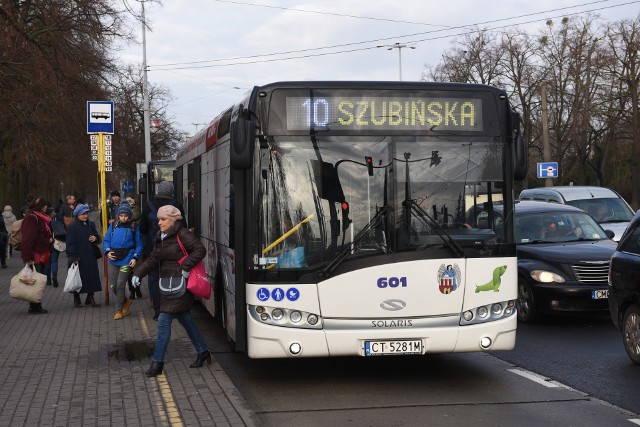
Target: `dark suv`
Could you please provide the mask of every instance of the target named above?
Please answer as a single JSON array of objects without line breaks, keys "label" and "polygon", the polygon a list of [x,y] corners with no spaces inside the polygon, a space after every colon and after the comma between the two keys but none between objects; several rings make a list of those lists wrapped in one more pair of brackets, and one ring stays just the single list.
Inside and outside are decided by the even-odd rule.
[{"label": "dark suv", "polygon": [[609,308],[614,325],[621,330],[625,349],[631,360],[636,364],[640,364],[640,210],[635,215],[621,239],[611,260],[609,272]]}]

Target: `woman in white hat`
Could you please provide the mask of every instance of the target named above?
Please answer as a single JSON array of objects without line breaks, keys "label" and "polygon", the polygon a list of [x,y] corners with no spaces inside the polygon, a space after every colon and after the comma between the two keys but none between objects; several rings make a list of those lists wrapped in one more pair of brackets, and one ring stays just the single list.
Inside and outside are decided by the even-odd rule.
[{"label": "woman in white hat", "polygon": [[[171,324],[174,318],[178,320],[187,332],[197,352],[197,358],[190,368],[202,367],[205,362],[211,364],[211,355],[205,342],[190,312],[195,297],[186,289],[186,281],[192,268],[206,256],[206,248],[193,234],[183,227],[181,222],[182,216],[179,209],[171,205],[165,205],[158,209],[157,214],[160,231],[155,239],[152,252],[140,266],[136,269],[132,278],[132,284],[136,287],[140,286],[140,278],[145,276],[159,267],[161,284],[163,279],[174,278],[180,282],[180,276],[184,277],[184,287],[175,295],[166,295],[160,292],[160,313],[158,319],[158,333],[150,368],[146,372],[146,376],[156,376],[162,373],[164,364],[164,356],[170,340],[171,332]],[[185,258],[181,245],[187,253]]]}]

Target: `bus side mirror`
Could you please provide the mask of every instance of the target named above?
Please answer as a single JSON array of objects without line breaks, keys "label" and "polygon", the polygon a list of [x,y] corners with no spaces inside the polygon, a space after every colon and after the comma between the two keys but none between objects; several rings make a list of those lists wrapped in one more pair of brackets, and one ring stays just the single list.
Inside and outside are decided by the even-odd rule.
[{"label": "bus side mirror", "polygon": [[521,181],[526,177],[528,165],[528,151],[523,136],[521,128],[521,119],[520,115],[516,113],[513,120],[514,124],[514,134],[515,132],[514,141],[514,180]]},{"label": "bus side mirror", "polygon": [[138,193],[141,194],[146,194],[147,192],[147,181],[146,174],[143,174],[143,177],[139,179],[138,184]]},{"label": "bus side mirror", "polygon": [[253,163],[253,154],[255,145],[256,129],[255,123],[247,120],[240,114],[231,124],[231,136],[230,158],[231,166],[236,169],[245,170],[250,169]]}]

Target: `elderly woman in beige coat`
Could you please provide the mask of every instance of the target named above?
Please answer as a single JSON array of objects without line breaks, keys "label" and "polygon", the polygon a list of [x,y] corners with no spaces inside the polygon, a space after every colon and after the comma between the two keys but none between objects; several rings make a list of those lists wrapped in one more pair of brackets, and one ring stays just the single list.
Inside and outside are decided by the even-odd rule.
[{"label": "elderly woman in beige coat", "polygon": [[[140,278],[159,267],[161,284],[165,280],[173,279],[179,283],[182,276],[187,280],[191,269],[205,257],[206,250],[203,244],[188,230],[183,227],[180,221],[183,217],[178,209],[171,205],[166,205],[159,208],[157,214],[160,231],[155,237],[153,250],[144,262],[136,269],[132,278],[132,284],[137,288],[140,284]],[[191,314],[191,308],[195,297],[185,288],[184,293],[175,295],[160,295],[160,314],[158,320],[158,333],[150,368],[146,372],[146,376],[156,376],[162,373],[164,364],[164,356],[170,340],[171,332],[171,324],[175,317],[185,329],[197,352],[197,358],[190,368],[202,367],[205,362],[211,364],[211,355],[203,338]],[[185,259],[179,262],[185,256],[178,241],[180,241],[188,254]]]}]

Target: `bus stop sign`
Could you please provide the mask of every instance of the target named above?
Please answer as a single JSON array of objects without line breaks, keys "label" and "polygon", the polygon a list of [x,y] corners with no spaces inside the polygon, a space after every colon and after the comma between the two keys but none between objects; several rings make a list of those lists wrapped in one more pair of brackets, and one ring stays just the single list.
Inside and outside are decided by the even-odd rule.
[{"label": "bus stop sign", "polygon": [[101,133],[114,134],[114,109],[113,102],[107,101],[87,101],[87,133],[90,134]]}]

